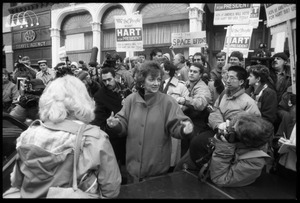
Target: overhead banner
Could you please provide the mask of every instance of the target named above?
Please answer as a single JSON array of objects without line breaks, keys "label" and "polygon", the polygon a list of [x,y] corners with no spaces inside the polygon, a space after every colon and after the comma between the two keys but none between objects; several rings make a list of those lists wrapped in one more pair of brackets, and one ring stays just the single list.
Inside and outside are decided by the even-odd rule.
[{"label": "overhead banner", "polygon": [[249,24],[250,20],[250,15],[252,11],[252,4],[215,4],[214,13],[214,25],[226,25],[245,24]]},{"label": "overhead banner", "polygon": [[[228,55],[229,56],[230,55],[232,51],[241,51],[239,52],[243,53],[243,57],[246,58],[248,57],[249,47],[250,49],[250,44],[253,28],[251,25],[232,25],[234,26],[229,26],[227,28],[226,39],[225,37],[224,47],[222,51],[226,52]],[[231,31],[230,28],[230,27],[231,27]]]},{"label": "overhead banner", "polygon": [[266,13],[267,19],[267,27],[273,26],[287,21],[288,20],[296,18],[296,4],[265,4]]},{"label": "overhead banner", "polygon": [[171,39],[172,45],[174,48],[178,48],[195,47],[205,47],[207,46],[206,41],[206,31],[202,31],[198,32],[194,32],[176,33],[172,33],[171,35]]},{"label": "overhead banner", "polygon": [[143,41],[142,34],[143,30],[142,25],[142,15],[141,15],[135,14],[137,15],[128,15],[114,16],[115,20],[116,48],[117,53],[118,52],[135,51],[143,51]]}]

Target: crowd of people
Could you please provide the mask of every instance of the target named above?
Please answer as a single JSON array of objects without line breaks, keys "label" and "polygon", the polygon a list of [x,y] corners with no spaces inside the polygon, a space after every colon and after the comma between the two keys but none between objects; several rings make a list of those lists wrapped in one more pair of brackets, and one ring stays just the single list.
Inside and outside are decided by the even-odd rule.
[{"label": "crowd of people", "polygon": [[[221,186],[235,187],[249,185],[257,179],[265,168],[268,172],[279,174],[278,170],[294,175],[296,171],[284,165],[288,162],[281,161],[280,138],[293,139],[296,125],[296,96],[293,91],[288,52],[277,53],[272,56],[262,55],[259,51],[247,67],[242,53],[238,51],[233,51],[226,62],[226,52],[221,52],[216,55],[216,67],[211,67],[205,55],[198,51],[187,59],[182,53],[176,53],[171,45],[170,50],[171,55],[157,48],[152,51],[148,59],[146,53],[139,53],[135,56],[123,59],[118,53],[106,54],[104,63],[91,62],[87,64],[82,61],[62,61],[52,68],[48,67],[46,59],[38,61],[39,70],[32,69],[29,57],[24,57],[16,62],[12,75],[3,68],[3,111],[31,125],[17,140],[18,159],[11,176],[12,186],[11,190],[19,190],[22,197],[45,197],[50,186],[67,186],[71,171],[69,163],[70,148],[74,147],[75,133],[58,126],[86,123],[79,162],[78,181],[90,170],[96,171],[98,182],[97,192],[104,198],[113,198],[118,196],[120,185],[141,182],[149,178],[185,169],[198,172],[202,176],[204,166],[213,184]],[[32,160],[38,157],[42,160],[37,164]],[[253,151],[258,153],[249,155]]]}]

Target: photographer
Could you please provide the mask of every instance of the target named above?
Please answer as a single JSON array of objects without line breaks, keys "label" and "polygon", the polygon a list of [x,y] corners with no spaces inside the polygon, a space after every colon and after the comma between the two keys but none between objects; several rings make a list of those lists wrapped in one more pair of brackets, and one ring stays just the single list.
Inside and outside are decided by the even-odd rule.
[{"label": "photographer", "polygon": [[39,118],[38,113],[38,102],[41,95],[45,87],[45,86],[42,80],[38,79],[34,79],[30,80],[26,80],[24,86],[20,89],[24,89],[24,93],[21,93],[21,95],[17,104],[12,110],[9,114],[14,117],[23,122],[25,122],[27,118],[28,119],[34,120]]},{"label": "photographer", "polygon": [[29,79],[29,80],[37,78],[36,77],[37,71],[31,67],[30,66],[30,61],[29,57],[25,56],[21,59],[21,57],[20,55],[18,59],[15,63],[13,74],[13,82],[16,83],[17,83],[17,78],[19,77],[23,77]]},{"label": "photographer", "polygon": [[210,178],[212,182],[219,186],[228,187],[237,187],[249,185],[255,181],[260,175],[266,163],[266,157],[270,157],[266,154],[267,150],[267,144],[271,138],[273,133],[273,125],[255,114],[244,113],[240,113],[236,118],[232,120],[227,128],[228,132],[220,132],[215,135],[213,139],[214,149],[212,155],[209,169]]}]

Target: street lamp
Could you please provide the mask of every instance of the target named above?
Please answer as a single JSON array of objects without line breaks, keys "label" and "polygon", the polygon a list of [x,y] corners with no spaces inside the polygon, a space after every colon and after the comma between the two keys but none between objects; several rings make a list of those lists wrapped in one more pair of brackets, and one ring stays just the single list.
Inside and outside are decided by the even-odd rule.
[{"label": "street lamp", "polygon": [[37,27],[39,24],[37,15],[31,10],[26,10],[28,11],[13,14],[11,17],[9,15],[8,20],[6,23],[6,27],[13,27],[20,26],[20,28],[27,27],[30,25],[30,26],[34,26],[34,22]]}]

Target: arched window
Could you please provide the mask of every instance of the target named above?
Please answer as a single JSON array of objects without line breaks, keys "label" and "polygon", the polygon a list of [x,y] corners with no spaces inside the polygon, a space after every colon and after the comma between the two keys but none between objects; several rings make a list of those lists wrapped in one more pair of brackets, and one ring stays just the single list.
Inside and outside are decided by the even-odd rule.
[{"label": "arched window", "polygon": [[93,36],[91,23],[92,21],[92,16],[88,12],[82,11],[84,12],[69,15],[63,20],[61,28],[61,46],[65,46],[67,51],[67,55],[69,56],[69,60],[78,62],[79,60],[88,61],[90,60],[91,51],[93,42]]}]

